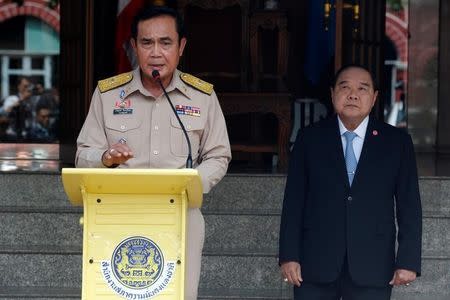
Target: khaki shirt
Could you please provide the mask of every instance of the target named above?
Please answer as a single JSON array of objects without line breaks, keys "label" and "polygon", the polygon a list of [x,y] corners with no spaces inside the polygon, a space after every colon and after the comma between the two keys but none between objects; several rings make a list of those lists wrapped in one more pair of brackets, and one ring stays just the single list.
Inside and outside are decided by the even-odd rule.
[{"label": "khaki shirt", "polygon": [[[76,167],[85,167],[104,168],[101,158],[103,153],[122,138],[126,139],[128,145],[133,152],[134,156],[118,168],[166,168],[170,169],[185,168],[188,151],[188,147],[182,130],[164,94],[156,98],[143,87],[139,69],[135,69],[133,73],[133,79],[127,83],[107,91],[101,93],[98,86],[93,95],[88,115],[77,140]],[[206,194],[225,174],[231,157],[230,146],[225,121],[216,95],[214,91],[209,95],[198,90],[182,81],[180,77],[181,71],[175,70],[173,79],[166,90],[173,103],[177,108],[178,114],[188,133],[191,143],[192,151],[193,167],[197,169],[202,179],[203,189]]]}]

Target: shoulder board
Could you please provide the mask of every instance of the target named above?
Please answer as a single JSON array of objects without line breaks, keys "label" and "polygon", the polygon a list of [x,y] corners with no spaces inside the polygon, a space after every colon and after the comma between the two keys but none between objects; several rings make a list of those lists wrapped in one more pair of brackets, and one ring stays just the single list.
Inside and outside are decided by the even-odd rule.
[{"label": "shoulder board", "polygon": [[98,81],[98,86],[101,93],[103,93],[112,89],[120,86],[126,83],[127,83],[133,79],[133,75],[132,72],[126,72],[128,73],[123,73],[109,78]]},{"label": "shoulder board", "polygon": [[180,76],[181,80],[187,84],[206,94],[211,95],[211,94],[213,90],[213,85],[187,73],[181,73]]}]

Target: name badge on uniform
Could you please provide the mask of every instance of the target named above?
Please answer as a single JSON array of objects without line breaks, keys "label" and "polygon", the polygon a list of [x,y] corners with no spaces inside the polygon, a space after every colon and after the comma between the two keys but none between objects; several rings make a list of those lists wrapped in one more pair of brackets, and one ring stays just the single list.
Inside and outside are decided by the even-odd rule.
[{"label": "name badge on uniform", "polygon": [[133,113],[133,109],[129,107],[131,107],[131,100],[129,99],[124,100],[116,101],[115,104],[113,111],[114,116],[115,115],[122,114],[131,114]]},{"label": "name badge on uniform", "polygon": [[200,108],[196,107],[181,105],[176,105],[176,110],[178,115],[187,115],[191,116],[200,117],[201,113],[200,112]]}]

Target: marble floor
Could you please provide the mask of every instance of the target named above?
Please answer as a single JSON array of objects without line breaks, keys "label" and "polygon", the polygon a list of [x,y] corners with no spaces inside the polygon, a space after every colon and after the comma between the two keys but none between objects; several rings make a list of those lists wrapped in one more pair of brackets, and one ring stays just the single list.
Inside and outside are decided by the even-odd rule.
[{"label": "marble floor", "polygon": [[60,172],[59,151],[59,144],[38,144],[4,143],[0,143],[0,172]]},{"label": "marble floor", "polygon": [[[59,172],[61,168],[59,157],[59,144],[30,144],[0,143],[0,172]],[[276,157],[258,156],[251,155],[247,157],[239,157],[231,162],[228,172],[233,173],[258,174],[284,174],[286,170],[280,170],[275,167],[277,161]],[[416,155],[419,176],[429,176],[450,177],[450,154],[437,154],[433,152],[417,152]]]}]

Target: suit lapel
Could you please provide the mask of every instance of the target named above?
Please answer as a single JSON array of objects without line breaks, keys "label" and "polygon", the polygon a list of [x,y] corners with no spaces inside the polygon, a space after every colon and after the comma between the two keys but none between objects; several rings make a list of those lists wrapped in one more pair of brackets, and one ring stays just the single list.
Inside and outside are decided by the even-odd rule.
[{"label": "suit lapel", "polygon": [[328,132],[328,136],[326,140],[331,141],[330,148],[330,161],[334,162],[335,166],[337,181],[341,181],[341,183],[349,187],[348,177],[346,167],[341,137],[338,123],[337,114],[331,120]]},{"label": "suit lapel", "polygon": [[377,151],[376,150],[377,145],[379,130],[377,122],[372,116],[370,116],[361,153],[358,163],[354,179],[352,185],[352,189],[364,178],[370,178],[370,174],[366,174],[370,171],[370,162],[376,161],[375,155]]}]

